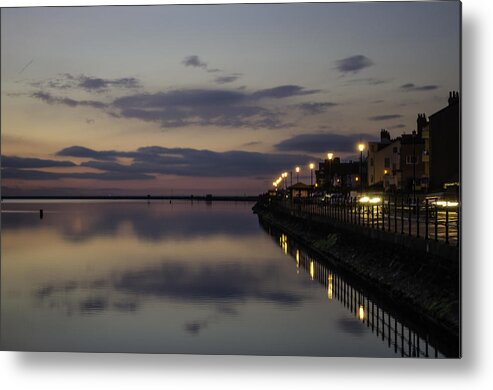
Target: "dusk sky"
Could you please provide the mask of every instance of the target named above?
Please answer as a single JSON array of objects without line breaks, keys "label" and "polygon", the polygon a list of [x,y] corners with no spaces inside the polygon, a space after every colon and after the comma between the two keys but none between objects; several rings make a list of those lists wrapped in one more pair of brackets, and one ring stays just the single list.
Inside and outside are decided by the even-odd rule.
[{"label": "dusk sky", "polygon": [[415,130],[417,113],[432,114],[446,105],[449,91],[460,89],[460,2],[436,2],[175,6],[31,8],[1,9],[1,116],[2,194],[7,195],[107,195],[175,195],[204,194],[255,195],[268,189],[280,173],[302,165],[304,181],[309,180],[308,162],[320,162],[329,151],[345,160],[357,159],[356,144],[377,139],[381,128],[388,129],[393,137]]}]

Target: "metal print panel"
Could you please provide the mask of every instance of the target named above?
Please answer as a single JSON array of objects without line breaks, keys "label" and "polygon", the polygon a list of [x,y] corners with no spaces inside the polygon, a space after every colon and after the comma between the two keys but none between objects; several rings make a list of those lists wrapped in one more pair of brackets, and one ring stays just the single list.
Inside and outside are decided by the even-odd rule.
[{"label": "metal print panel", "polygon": [[45,351],[442,358],[460,358],[460,209],[460,48],[461,4],[457,2],[411,2],[353,3],[2,8],[1,13],[1,176],[1,316],[0,343],[2,350]]}]

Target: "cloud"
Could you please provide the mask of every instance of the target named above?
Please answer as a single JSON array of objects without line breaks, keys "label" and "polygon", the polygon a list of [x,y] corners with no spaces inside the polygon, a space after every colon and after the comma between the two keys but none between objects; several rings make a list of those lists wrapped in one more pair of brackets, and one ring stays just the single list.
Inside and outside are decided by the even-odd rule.
[{"label": "cloud", "polygon": [[68,179],[87,179],[109,181],[141,180],[149,180],[154,179],[154,177],[143,173],[127,172],[112,172],[92,173],[56,172],[50,172],[33,170],[29,170],[10,168],[2,168],[2,178],[5,179],[28,180],[36,181]]},{"label": "cloud", "polygon": [[356,79],[348,80],[343,84],[346,85],[369,85],[374,86],[388,83],[392,80],[388,80],[373,78],[360,78]]},{"label": "cloud", "polygon": [[292,152],[293,151],[309,153],[325,153],[329,150],[335,152],[343,153],[354,152],[355,150],[355,145],[361,140],[370,141],[376,139],[376,136],[371,134],[359,134],[347,135],[331,133],[315,133],[313,134],[305,134],[297,135],[282,141],[274,146],[275,148],[280,151]]},{"label": "cloud", "polygon": [[220,84],[224,84],[233,82],[239,79],[241,77],[238,75],[230,75],[226,76],[219,76],[214,79],[214,82]]},{"label": "cloud", "polygon": [[187,67],[192,67],[207,68],[207,63],[204,62],[200,60],[200,58],[196,55],[192,55],[185,57],[183,61],[181,62]]},{"label": "cloud", "polygon": [[372,66],[374,62],[367,57],[363,55],[355,55],[336,61],[336,68],[342,73],[357,73],[365,68]]},{"label": "cloud", "polygon": [[273,88],[260,90],[253,93],[251,96],[254,100],[268,98],[275,99],[279,99],[291,97],[296,96],[301,96],[318,93],[321,90],[307,90],[303,87],[296,85],[285,85],[276,87]]},{"label": "cloud", "polygon": [[259,106],[259,100],[270,99],[275,100],[295,96],[301,96],[318,92],[295,85],[285,85],[250,93],[240,90],[216,89],[180,89],[150,94],[141,94],[131,95],[116,99],[112,105],[119,110],[118,115],[125,118],[133,118],[151,122],[158,122],[163,127],[208,126],[242,127],[261,128],[282,128],[290,126],[281,120],[279,113],[271,109]]},{"label": "cloud", "polygon": [[99,92],[106,91],[111,87],[127,89],[133,89],[141,87],[140,81],[134,77],[130,77],[111,79],[98,77],[88,76],[81,74],[77,76],[68,73],[64,73],[55,78],[39,81],[31,82],[30,85],[37,88],[45,88],[66,90],[69,89],[82,89],[91,92]]},{"label": "cloud", "polygon": [[78,80],[78,86],[84,89],[89,90],[104,90],[111,86],[122,88],[136,88],[140,87],[140,83],[137,79],[132,77],[115,79],[105,79],[85,76],[81,75]]},{"label": "cloud", "polygon": [[18,169],[25,168],[40,168],[63,167],[71,167],[77,165],[70,161],[66,161],[50,160],[35,158],[29,158],[14,156],[1,156],[1,164],[2,168],[14,168]]},{"label": "cloud", "polygon": [[81,158],[90,158],[98,160],[114,160],[118,157],[131,157],[133,153],[120,152],[109,150],[111,151],[96,151],[92,149],[81,146],[74,145],[76,146],[67,147],[55,153],[58,156],[74,157]]},{"label": "cloud", "polygon": [[[141,147],[134,151],[127,152],[109,151],[95,151],[91,149],[76,146],[63,149],[56,155],[78,157],[86,157],[94,156],[94,160],[83,162],[81,166],[93,168],[108,172],[119,173],[155,175],[155,174],[200,177],[243,177],[264,175],[269,177],[276,174],[287,166],[306,163],[312,160],[312,156],[300,154],[266,153],[239,151],[216,152],[208,150],[202,150],[186,148],[170,148],[158,146]],[[128,165],[124,165],[114,161],[118,157],[132,157],[132,162]]]},{"label": "cloud", "polygon": [[298,106],[301,110],[308,114],[318,114],[328,111],[326,110],[332,107],[337,106],[337,103],[329,102],[323,102],[321,103],[303,103]]},{"label": "cloud", "polygon": [[416,85],[413,83],[406,83],[408,84],[404,84],[399,87],[401,90],[408,91],[427,91],[434,90],[440,88],[436,85],[424,85],[420,86]]},{"label": "cloud", "polygon": [[367,119],[374,121],[382,121],[394,119],[400,118],[403,116],[399,114],[387,114],[385,115],[379,115],[370,117]]},{"label": "cloud", "polygon": [[105,103],[97,101],[91,100],[75,100],[70,98],[62,97],[56,97],[47,92],[43,92],[39,91],[32,94],[31,97],[41,100],[49,104],[60,104],[65,105],[70,107],[74,107],[83,106],[101,109],[108,107]]},{"label": "cloud", "polygon": [[[293,125],[285,121],[282,111],[278,108],[266,105],[265,100],[273,103],[281,99],[315,94],[320,90],[309,90],[297,85],[282,85],[275,87],[251,92],[235,89],[177,89],[154,93],[138,93],[119,97],[108,103],[92,100],[80,100],[64,97],[55,96],[47,92],[35,92],[30,96],[50,104],[58,104],[72,107],[85,106],[103,110],[109,115],[118,118],[138,119],[143,121],[159,123],[162,128],[174,128],[192,126],[215,126],[239,128],[243,127],[256,128],[268,128],[273,129],[289,127]],[[312,107],[312,111],[317,108]],[[321,110],[322,106],[317,107]]]}]

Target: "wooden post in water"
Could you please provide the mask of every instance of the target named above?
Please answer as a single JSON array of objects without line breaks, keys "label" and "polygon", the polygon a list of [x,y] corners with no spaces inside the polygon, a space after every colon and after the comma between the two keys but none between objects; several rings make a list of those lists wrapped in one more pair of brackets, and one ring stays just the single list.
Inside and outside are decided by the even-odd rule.
[{"label": "wooden post in water", "polygon": [[43,209],[40,209],[39,212],[39,218],[42,219],[43,219],[43,212],[44,214]]}]

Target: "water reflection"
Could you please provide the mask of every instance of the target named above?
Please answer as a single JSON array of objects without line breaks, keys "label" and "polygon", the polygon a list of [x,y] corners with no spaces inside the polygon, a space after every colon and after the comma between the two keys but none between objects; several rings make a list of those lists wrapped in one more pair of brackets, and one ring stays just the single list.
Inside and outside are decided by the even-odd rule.
[{"label": "water reflection", "polygon": [[[131,203],[78,203],[44,204],[44,217],[41,221],[36,213],[17,213],[21,209],[40,209],[38,204],[4,204],[12,213],[2,213],[1,259],[2,263],[0,344],[2,348],[11,350],[136,352],[338,356],[394,356],[366,324],[371,314],[367,300],[355,302],[356,308],[350,313],[346,307],[349,298],[342,299],[340,275],[327,269],[284,235],[275,235],[275,241],[260,228],[256,216],[251,213],[251,204],[217,203]],[[359,304],[365,308],[365,320],[358,319]],[[378,328],[381,335],[381,323],[373,322]]]},{"label": "water reflection", "polygon": [[32,293],[41,303],[50,307],[63,307],[67,309],[67,314],[72,314],[75,307],[85,314],[96,314],[105,310],[136,311],[141,303],[150,297],[165,298],[175,301],[202,302],[223,302],[218,310],[223,314],[236,315],[238,310],[228,305],[244,302],[248,300],[266,301],[274,304],[295,306],[301,304],[305,297],[301,294],[285,289],[272,290],[271,286],[281,271],[275,266],[263,264],[253,268],[237,264],[227,264],[219,266],[202,265],[195,267],[165,262],[158,267],[134,269],[107,275],[105,279],[90,280],[79,282],[70,281],[42,285]]},{"label": "water reflection", "polygon": [[[293,240],[283,233],[278,233],[265,225],[264,229],[274,236],[280,235],[281,246],[283,251],[290,254],[295,260],[297,269],[304,269],[309,275],[311,280],[317,280],[326,288],[328,301],[336,297],[352,314],[369,328],[397,354],[403,357],[444,357],[443,353],[430,340],[430,335],[417,330],[416,328],[397,319],[397,316],[384,309],[381,305],[364,294],[361,289],[355,288],[337,273],[331,270],[325,262],[314,259]],[[355,334],[360,334],[362,329],[352,321],[341,319],[338,324],[346,331]]]},{"label": "water reflection", "polygon": [[[36,229],[49,227],[64,235],[67,239],[77,241],[84,241],[103,236],[115,236],[120,234],[124,231],[130,231],[140,239],[158,241],[164,237],[172,237],[176,239],[208,235],[229,234],[240,236],[257,233],[257,226],[253,224],[249,207],[223,207],[219,202],[213,206],[201,201],[193,207],[180,208],[184,203],[188,205],[188,201],[176,201],[171,204],[164,201],[146,202],[115,202],[89,202],[71,203],[72,207],[67,213],[67,205],[62,203],[2,203],[2,223],[11,230],[23,230],[27,228]],[[37,212],[41,207],[44,211],[44,218],[40,219]],[[127,207],[123,214],[122,207]],[[197,218],[199,215],[206,218]]]}]

